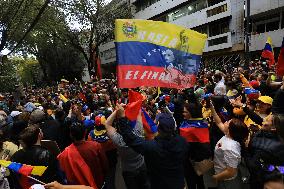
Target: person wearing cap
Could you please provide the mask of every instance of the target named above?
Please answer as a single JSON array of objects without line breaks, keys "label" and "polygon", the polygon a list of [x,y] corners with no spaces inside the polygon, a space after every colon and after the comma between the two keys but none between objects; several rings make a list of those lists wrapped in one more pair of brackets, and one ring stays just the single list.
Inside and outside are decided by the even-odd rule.
[{"label": "person wearing cap", "polygon": [[92,114],[90,108],[89,109],[88,105],[84,105],[82,109],[82,112],[86,120],[90,120],[92,116]]},{"label": "person wearing cap", "polygon": [[106,187],[114,188],[115,186],[115,176],[117,160],[117,151],[115,146],[112,141],[107,135],[107,132],[105,126],[106,119],[104,115],[100,114],[95,117],[94,124],[94,129],[90,131],[88,137],[88,141],[94,141],[100,143],[105,152],[109,165],[109,169],[108,173],[106,177],[105,184]]},{"label": "person wearing cap", "polygon": [[164,114],[159,117],[158,122],[158,136],[153,140],[146,141],[142,138],[137,136],[138,135],[133,134],[131,126],[129,120],[125,116],[124,108],[122,106],[118,106],[118,127],[121,135],[122,135],[125,142],[129,146],[138,153],[142,154],[144,156],[150,179],[152,189],[156,189],[160,188],[167,189],[183,189],[185,184],[184,181],[184,171],[182,162],[185,160],[186,156],[188,150],[186,141],[183,138],[176,134],[175,122],[172,116],[168,114]]},{"label": "person wearing cap", "polygon": [[256,110],[254,111],[249,108],[246,104],[241,103],[241,99],[235,100],[230,100],[233,106],[242,107],[243,110],[247,115],[244,120],[244,123],[249,127],[252,125],[257,125],[260,129],[263,124],[264,121],[268,119],[271,114],[271,111],[273,100],[271,97],[267,96],[260,96],[257,101],[256,108]]}]

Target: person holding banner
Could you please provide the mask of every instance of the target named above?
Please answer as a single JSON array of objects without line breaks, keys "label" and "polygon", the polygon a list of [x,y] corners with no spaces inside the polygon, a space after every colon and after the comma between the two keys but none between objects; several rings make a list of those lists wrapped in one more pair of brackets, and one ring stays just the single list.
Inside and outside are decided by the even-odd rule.
[{"label": "person holding banner", "polygon": [[159,135],[153,140],[145,141],[144,139],[133,134],[130,122],[125,116],[124,108],[120,105],[118,105],[118,126],[120,133],[127,145],[131,147],[135,151],[143,155],[144,155],[145,160],[147,167],[152,189],[183,189],[185,185],[184,180],[184,171],[182,162],[184,161],[188,150],[187,143],[183,138],[176,134],[175,126],[176,124],[172,116],[168,114],[164,113],[159,116],[158,123],[158,129]]}]

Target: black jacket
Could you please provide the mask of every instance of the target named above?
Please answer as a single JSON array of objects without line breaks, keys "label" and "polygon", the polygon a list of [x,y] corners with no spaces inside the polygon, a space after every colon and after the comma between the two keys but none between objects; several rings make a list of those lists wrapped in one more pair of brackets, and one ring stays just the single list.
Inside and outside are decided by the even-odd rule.
[{"label": "black jacket", "polygon": [[118,121],[118,126],[125,142],[129,146],[139,153],[144,155],[145,160],[151,183],[151,189],[184,189],[184,175],[183,162],[186,156],[187,152],[187,144],[185,140],[181,137],[177,135],[170,138],[162,138],[158,136],[154,140],[146,141],[144,139],[137,136],[132,133],[132,130],[128,120],[125,118],[123,118]]},{"label": "black jacket", "polygon": [[56,157],[51,154],[48,150],[40,146],[35,145],[29,148],[18,150],[11,158],[11,161],[28,165],[37,166],[48,166],[47,170],[45,172],[41,177],[33,176],[43,182],[48,183],[54,181],[62,182],[60,181],[62,181],[60,176],[59,175],[58,161],[57,161]]},{"label": "black jacket", "polygon": [[272,132],[266,131],[258,131],[252,138],[249,147],[248,153],[246,156],[246,162],[251,174],[251,188],[254,189],[263,188],[263,184],[262,181],[266,178],[264,177],[271,173],[267,169],[269,165],[282,166],[284,165],[284,145],[281,141],[277,134]]}]

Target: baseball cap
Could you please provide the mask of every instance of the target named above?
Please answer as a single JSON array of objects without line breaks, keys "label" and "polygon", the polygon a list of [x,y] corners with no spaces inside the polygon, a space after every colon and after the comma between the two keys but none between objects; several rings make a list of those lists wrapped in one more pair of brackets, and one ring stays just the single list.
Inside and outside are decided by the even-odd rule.
[{"label": "baseball cap", "polygon": [[90,108],[86,105],[84,105],[82,109],[82,112],[84,112],[88,109]]},{"label": "baseball cap", "polygon": [[262,96],[258,98],[258,100],[266,104],[272,105],[273,101],[273,99],[271,97],[267,96]]}]

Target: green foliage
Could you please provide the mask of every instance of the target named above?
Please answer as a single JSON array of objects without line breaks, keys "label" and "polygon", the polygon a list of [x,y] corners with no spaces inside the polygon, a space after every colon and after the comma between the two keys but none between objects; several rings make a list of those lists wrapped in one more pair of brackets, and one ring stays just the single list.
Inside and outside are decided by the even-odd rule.
[{"label": "green foliage", "polygon": [[46,8],[50,0],[35,0],[37,1],[31,0],[2,0],[0,3],[0,8],[1,12],[0,17],[0,53],[5,47],[11,50],[15,50],[15,47],[19,47],[25,37],[40,20],[41,15]]},{"label": "green foliage", "polygon": [[11,92],[14,90],[14,86],[18,83],[17,68],[17,62],[13,62],[9,60],[6,62],[2,62],[0,65],[0,92]]},{"label": "green foliage", "polygon": [[[95,64],[98,53],[98,48],[101,44],[114,39],[114,22],[116,18],[132,18],[130,7],[118,0],[106,5],[104,0],[6,0],[2,0],[0,3],[0,52],[6,48],[25,54],[31,54],[35,56],[37,60],[30,58],[13,58],[6,64],[1,67],[5,71],[0,74],[2,87],[0,90],[17,82],[17,74],[19,74],[20,81],[24,83],[39,84],[44,80],[49,82],[61,79],[63,77],[69,80],[76,78],[81,78],[83,69],[87,62],[89,71],[96,66]],[[41,72],[44,77],[39,77]],[[73,27],[75,22],[77,27]],[[11,64],[16,66],[6,66]]]},{"label": "green foliage", "polygon": [[17,72],[19,76],[20,81],[25,85],[35,85],[39,84],[42,79],[43,75],[42,76],[42,71],[39,64],[38,60],[37,60],[34,58],[24,58],[16,57],[11,60],[11,61],[18,62],[15,64],[19,65],[17,67]]},{"label": "green foliage", "polygon": [[89,72],[94,66],[96,69],[96,61],[95,61],[98,56],[98,47],[105,42],[109,41],[114,40],[114,27],[115,19],[121,18],[132,18],[131,7],[125,3],[123,3],[119,0],[113,1],[109,4],[107,4],[102,0],[84,0],[80,1],[74,0],[63,0],[58,2],[56,6],[62,9],[64,13],[66,22],[71,23],[77,23],[77,27],[71,27],[67,33],[68,42],[82,53],[84,57],[88,64]]}]

